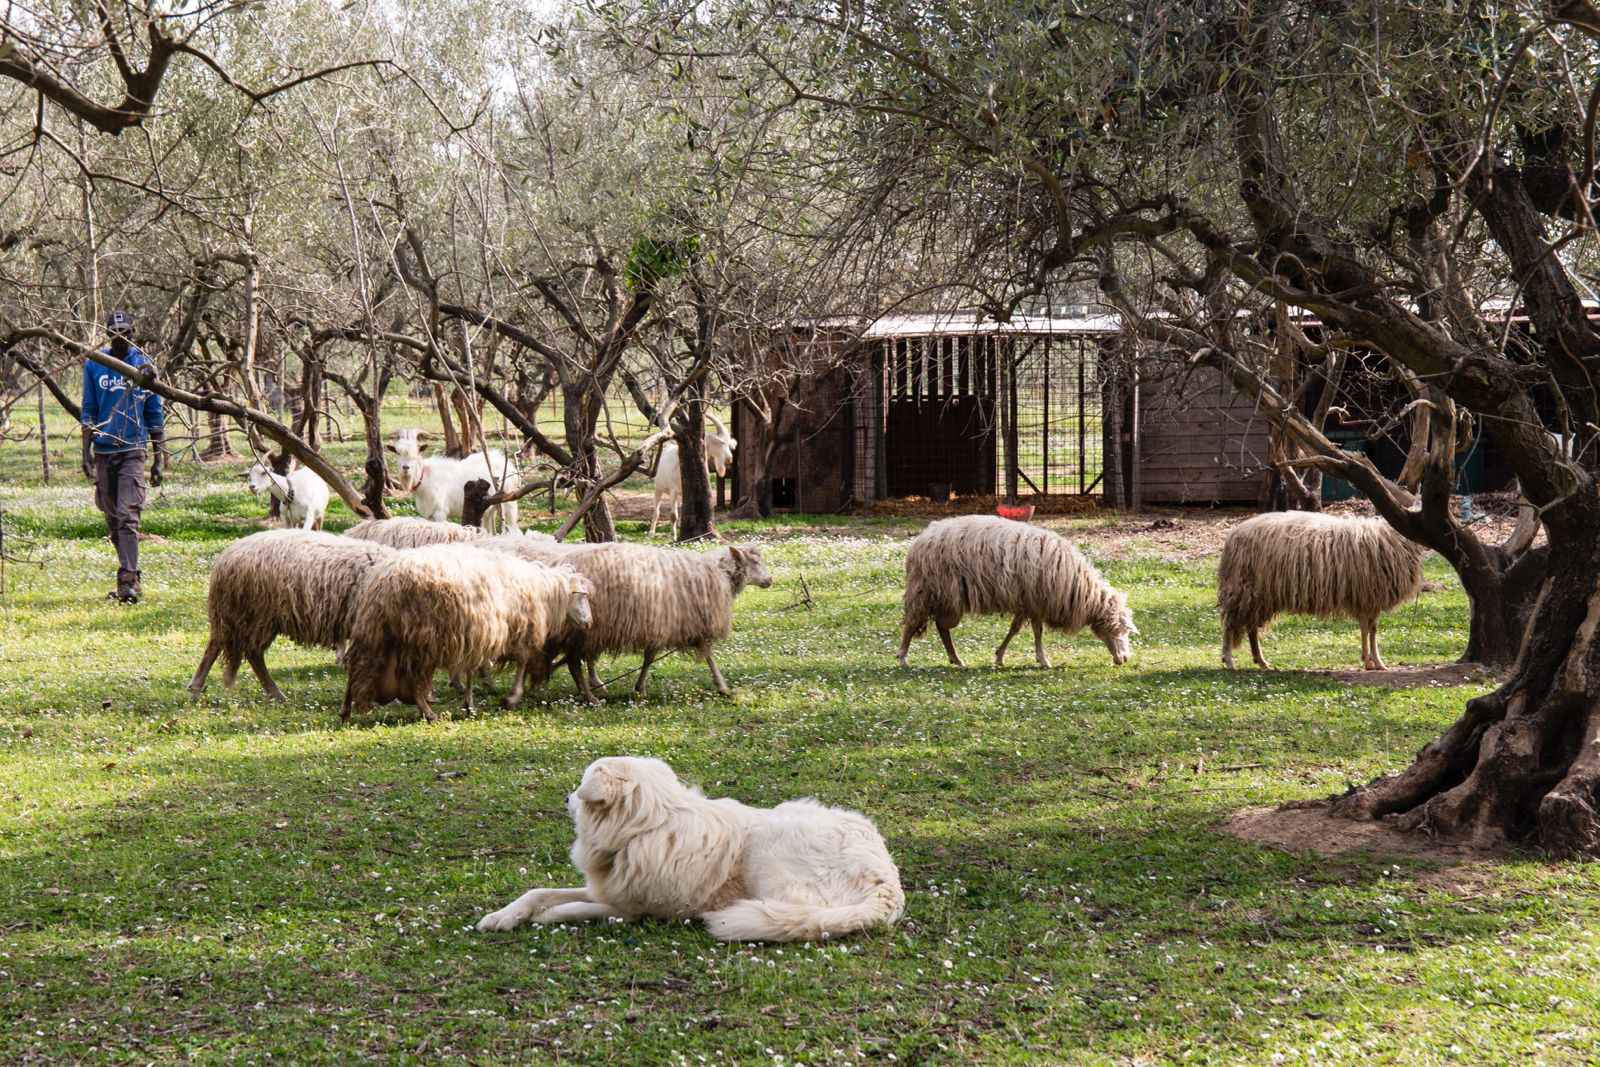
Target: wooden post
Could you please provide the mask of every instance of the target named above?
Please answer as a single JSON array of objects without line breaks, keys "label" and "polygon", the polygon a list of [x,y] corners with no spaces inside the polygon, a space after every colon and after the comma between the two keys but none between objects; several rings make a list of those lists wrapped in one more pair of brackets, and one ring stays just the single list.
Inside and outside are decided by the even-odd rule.
[{"label": "wooden post", "polygon": [[1129,506],[1131,511],[1138,511],[1142,506],[1141,450],[1140,429],[1140,391],[1138,378],[1135,372],[1131,387],[1129,422],[1129,429],[1131,445],[1130,454],[1130,475]]},{"label": "wooden post", "polygon": [[1080,495],[1086,492],[1086,416],[1085,412],[1086,392],[1086,368],[1087,356],[1084,343],[1080,341],[1077,345],[1078,352],[1077,381],[1078,403],[1078,467]]},{"label": "wooden post", "polygon": [[41,463],[44,483],[49,486],[51,480],[51,469],[49,453],[48,436],[46,424],[45,387],[41,380],[37,386],[38,391],[37,406],[39,422]]},{"label": "wooden post", "polygon": [[1016,505],[1018,496],[1018,459],[1016,367],[1015,341],[1008,337],[1002,349],[1005,353],[1004,398],[1003,408],[1005,412],[1004,447],[1006,470],[1006,503]]},{"label": "wooden post", "polygon": [[1103,389],[1103,470],[1104,498],[1107,505],[1118,512],[1125,506],[1122,455],[1122,400],[1118,370],[1114,362],[1108,361],[1103,351],[1101,356],[1105,370]]}]

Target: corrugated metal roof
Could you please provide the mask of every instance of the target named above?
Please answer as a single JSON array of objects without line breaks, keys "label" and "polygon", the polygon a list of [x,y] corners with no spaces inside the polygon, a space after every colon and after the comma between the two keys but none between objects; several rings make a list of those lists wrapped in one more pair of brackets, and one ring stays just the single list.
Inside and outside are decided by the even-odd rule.
[{"label": "corrugated metal roof", "polygon": [[975,312],[935,312],[883,316],[872,322],[862,333],[862,338],[871,339],[924,336],[1020,335],[1038,336],[1101,335],[1119,332],[1122,328],[1121,318],[1113,314],[1061,317],[1034,315],[1017,315],[1007,322],[983,319]]}]

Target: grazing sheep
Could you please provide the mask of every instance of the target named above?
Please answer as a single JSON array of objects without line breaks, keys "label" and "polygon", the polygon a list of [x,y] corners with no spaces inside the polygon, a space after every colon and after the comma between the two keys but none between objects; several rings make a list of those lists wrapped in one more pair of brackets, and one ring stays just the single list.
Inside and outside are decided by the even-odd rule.
[{"label": "grazing sheep", "polygon": [[[399,459],[399,478],[403,491],[414,496],[419,516],[437,522],[444,522],[462,515],[465,499],[464,490],[467,482],[476,479],[487,479],[501,491],[520,487],[520,476],[514,464],[499,449],[473,453],[461,459],[424,456],[430,444],[420,440],[420,431],[401,431],[397,434],[396,443],[387,446]],[[500,532],[515,532],[518,527],[518,503],[514,500],[493,508]]]},{"label": "grazing sheep", "polygon": [[[398,517],[387,519],[366,519],[344,531],[344,536],[376,542],[396,549],[407,549],[439,544],[474,542],[488,535],[481,527],[434,522],[426,519],[408,517]],[[553,542],[553,537],[546,533],[530,530],[508,536],[519,536],[538,541]]]},{"label": "grazing sheep", "polygon": [[650,668],[658,653],[679,648],[706,661],[718,693],[728,695],[729,689],[712,657],[712,645],[730,634],[733,601],[747,585],[769,588],[773,577],[762,561],[760,548],[729,546],[707,553],[622,543],[567,545],[501,536],[483,540],[481,547],[510,552],[527,559],[566,563],[591,581],[595,619],[585,635],[580,654],[568,656],[567,664],[582,695],[591,702],[597,702],[591,687],[599,685],[594,664],[601,654],[640,652],[645,657],[634,692],[644,697]]},{"label": "grazing sheep", "polygon": [[1380,615],[1418,596],[1422,582],[1421,547],[1401,536],[1382,519],[1338,517],[1308,512],[1263,514],[1244,521],[1229,534],[1222,551],[1218,579],[1218,605],[1223,627],[1222,659],[1228,669],[1234,668],[1232,652],[1248,634],[1254,661],[1263,669],[1269,666],[1261,652],[1259,635],[1278,615],[1288,613],[1354,619],[1362,628],[1362,666],[1369,670],[1386,670],[1378,652],[1377,625]]},{"label": "grazing sheep", "polygon": [[408,549],[440,544],[474,541],[485,536],[485,531],[478,527],[436,522],[427,519],[407,517],[363,520],[345,531],[344,536],[374,542],[398,549]]},{"label": "grazing sheep", "polygon": [[[677,537],[682,490],[681,470],[677,443],[670,441],[663,444],[653,488],[655,500],[650,536],[655,534],[663,499],[668,500],[674,541]],[[716,425],[716,430],[704,432],[705,454],[708,467],[720,476],[726,476],[737,442],[724,423],[713,414],[706,412],[706,416]]]},{"label": "grazing sheep", "polygon": [[996,666],[1002,665],[1005,651],[1025,620],[1032,623],[1037,664],[1049,667],[1041,642],[1044,625],[1072,634],[1087,626],[1107,645],[1116,666],[1128,661],[1131,636],[1137,633],[1125,594],[1110,586],[1068,540],[1054,533],[1011,520],[988,516],[970,516],[934,521],[912,542],[905,561],[907,574],[899,662],[904,667],[910,642],[924,633],[931,618],[952,664],[962,665],[948,632],[967,614],[1013,614],[1011,629],[994,654]]},{"label": "grazing sheep", "polygon": [[438,718],[429,705],[433,674],[442,669],[465,681],[467,711],[474,710],[472,679],[480,669],[507,662],[518,667],[516,682],[506,699],[508,706],[521,698],[529,667],[534,669],[536,685],[545,681],[553,656],[572,647],[591,621],[588,582],[571,568],[532,563],[503,552],[483,552],[469,546],[443,544],[397,552],[374,568],[359,594],[351,616],[350,641],[344,657],[348,681],[340,718],[398,698],[416,704],[430,722]]},{"label": "grazing sheep", "polygon": [[308,468],[292,469],[288,475],[281,475],[259,462],[251,467],[247,475],[249,491],[256,495],[265,490],[282,503],[284,527],[297,527],[304,530],[322,530],[330,499],[330,490],[324,479]]},{"label": "grazing sheep", "polygon": [[375,564],[395,554],[385,545],[318,532],[295,529],[260,532],[233,542],[218,556],[211,570],[207,605],[211,635],[188,691],[197,698],[218,655],[224,655],[223,687],[232,688],[241,659],[248,661],[266,693],[280,701],[286,698],[267,671],[263,654],[280,633],[302,645],[335,647],[349,635],[351,609],[356,593]]}]

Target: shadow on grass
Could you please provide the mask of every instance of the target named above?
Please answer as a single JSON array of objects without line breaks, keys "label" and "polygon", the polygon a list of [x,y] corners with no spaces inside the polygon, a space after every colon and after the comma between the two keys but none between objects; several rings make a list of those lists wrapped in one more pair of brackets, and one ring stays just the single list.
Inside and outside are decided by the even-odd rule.
[{"label": "shadow on grass", "polygon": [[[393,738],[403,749],[376,763],[344,744],[327,751],[272,755],[199,753],[120,799],[73,811],[49,839],[12,844],[0,880],[11,935],[27,948],[9,967],[19,980],[17,1006],[39,1020],[96,1018],[121,1006],[120,1027],[158,1045],[177,1010],[204,1009],[206,1033],[241,1040],[263,1023],[300,1027],[308,1004],[322,1013],[438,1013],[443,1027],[552,975],[558,1018],[566,1003],[696,1004],[740,1027],[773,1027],[797,1000],[899,1006],[875,1031],[911,1034],[929,1011],[980,1034],[1008,1032],[1012,1013],[1050,1010],[1060,1034],[1084,1041],[1107,1029],[1106,1007],[1135,993],[1153,1019],[1214,1026],[1225,1040],[1238,1004],[1267,1006],[1281,991],[1254,973],[1271,962],[1313,972],[1331,958],[1350,960],[1488,939],[1529,919],[1529,904],[1513,895],[1480,898],[1470,910],[1389,864],[1362,855],[1316,862],[1206,832],[1193,809],[1174,810],[1170,824],[1108,828],[1094,816],[1042,816],[1033,790],[1011,790],[1006,809],[969,828],[917,829],[931,806],[953,803],[972,812],[989,806],[931,789],[928,783],[959,772],[955,756],[928,762],[922,789],[877,792],[870,808],[896,854],[910,898],[902,927],[856,937],[816,975],[740,981],[731,999],[728,975],[688,960],[735,952],[789,968],[784,948],[718,949],[701,929],[663,922],[488,936],[463,929],[531,884],[578,884],[563,857],[572,837],[562,800],[594,753],[586,738],[555,739],[536,752],[479,738]],[[682,768],[691,779],[727,776],[771,783],[774,754],[760,746]],[[1366,988],[1338,980],[1310,990],[1305,1009],[1334,1018],[1354,1001],[1382,1015]],[[92,992],[56,984],[62,975],[97,975]],[[964,980],[997,989],[993,997],[955,995]],[[587,1011],[559,1025],[563,1034],[593,1020]],[[936,961],[943,955],[961,960],[953,981]],[[483,1019],[478,1040],[495,1040],[498,1024]],[[1040,982],[1061,991],[1034,1005]],[[1053,785],[1071,794],[1070,774]]]}]

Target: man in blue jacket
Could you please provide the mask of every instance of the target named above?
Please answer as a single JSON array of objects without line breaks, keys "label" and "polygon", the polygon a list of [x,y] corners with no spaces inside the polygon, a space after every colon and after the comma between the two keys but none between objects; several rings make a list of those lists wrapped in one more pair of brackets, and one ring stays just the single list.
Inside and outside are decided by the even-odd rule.
[{"label": "man in blue jacket", "polygon": [[[149,483],[158,487],[162,481],[164,418],[161,396],[136,386],[124,376],[90,359],[84,365],[82,410],[84,474],[96,484],[96,504],[104,515],[119,561],[116,590],[107,596],[121,603],[136,604],[141,594],[138,542],[141,513],[147,497],[143,466],[147,448],[153,449]],[[102,351],[137,368],[151,366],[149,359],[131,342],[133,321],[128,311],[116,310],[106,320],[111,343]]]}]

